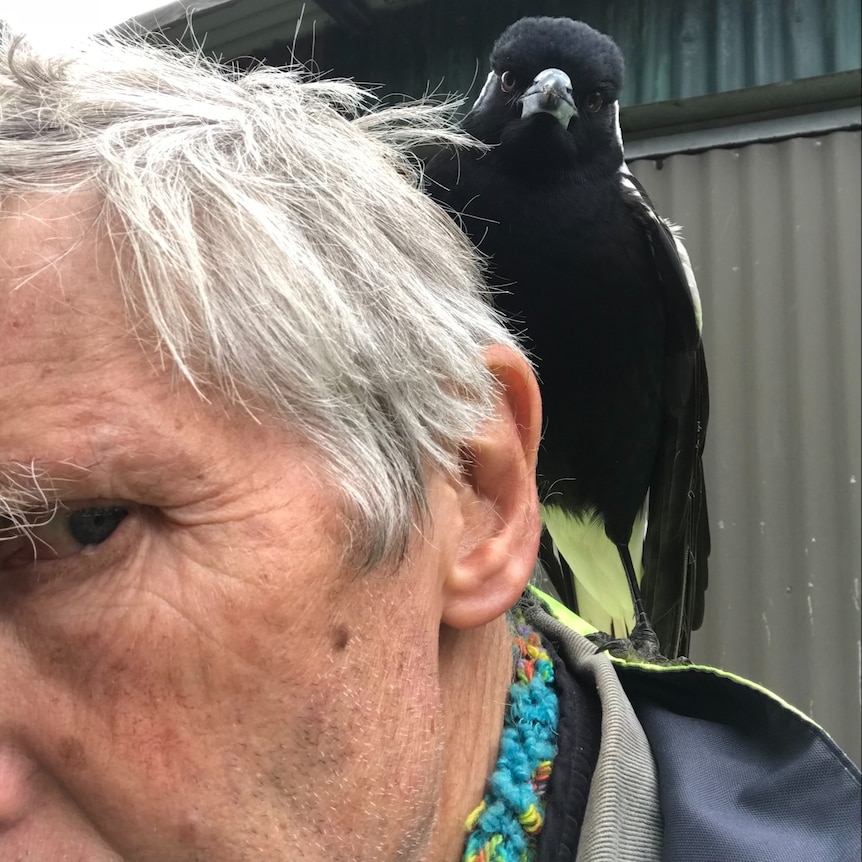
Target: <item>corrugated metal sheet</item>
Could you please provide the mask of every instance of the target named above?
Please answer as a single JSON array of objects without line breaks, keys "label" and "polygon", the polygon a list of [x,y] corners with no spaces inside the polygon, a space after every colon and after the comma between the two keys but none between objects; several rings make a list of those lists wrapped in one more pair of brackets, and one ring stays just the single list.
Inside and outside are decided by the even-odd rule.
[{"label": "corrugated metal sheet", "polygon": [[[611,35],[625,52],[629,79],[623,95],[623,105],[651,103],[823,75],[860,68],[860,0],[580,0],[429,0],[404,4],[406,0],[365,0],[377,13],[374,27],[362,32],[326,25],[332,20],[313,2],[306,3],[303,32],[318,22],[313,55],[321,69],[385,86],[386,91],[417,95],[441,83],[444,90],[466,92],[477,73],[483,81],[490,47],[503,28],[521,16],[541,14],[574,16]],[[229,58],[250,54],[280,63],[288,59],[287,47],[294,44],[300,0],[238,0],[219,9],[197,14],[194,29],[209,50]],[[297,55],[303,61],[312,57],[311,41],[300,42]]]},{"label": "corrugated metal sheet", "polygon": [[809,713],[859,762],[862,648],[860,629],[860,578],[862,574],[860,378],[862,334],[860,239],[860,133],[856,131],[634,162],[632,168],[663,213],[683,225],[703,297],[712,404],[706,459],[710,519],[713,541],[705,627],[693,637],[692,655],[758,680]]},{"label": "corrugated metal sheet", "polygon": [[[389,11],[424,0],[362,0],[358,3],[342,0],[317,3],[312,0],[175,0],[162,7],[134,16],[134,20],[146,29],[160,31],[173,40],[182,42],[190,48],[197,40],[209,52],[228,60],[251,56],[262,58],[267,48],[276,42],[281,52],[286,46],[292,47],[297,40],[339,23],[323,7],[335,8],[346,7],[345,21],[369,18],[378,11]],[[191,30],[186,26],[191,20]]]}]

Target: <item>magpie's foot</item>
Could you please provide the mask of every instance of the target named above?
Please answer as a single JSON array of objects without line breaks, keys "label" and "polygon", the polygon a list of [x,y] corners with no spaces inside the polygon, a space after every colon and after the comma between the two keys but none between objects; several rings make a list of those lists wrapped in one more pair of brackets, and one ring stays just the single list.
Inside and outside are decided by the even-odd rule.
[{"label": "magpie's foot", "polygon": [[612,656],[627,661],[665,665],[678,665],[691,664],[685,656],[670,660],[661,653],[659,641],[655,632],[648,623],[643,622],[635,625],[628,638],[616,638],[602,632],[597,632],[586,637],[597,646],[596,653],[607,652]]}]

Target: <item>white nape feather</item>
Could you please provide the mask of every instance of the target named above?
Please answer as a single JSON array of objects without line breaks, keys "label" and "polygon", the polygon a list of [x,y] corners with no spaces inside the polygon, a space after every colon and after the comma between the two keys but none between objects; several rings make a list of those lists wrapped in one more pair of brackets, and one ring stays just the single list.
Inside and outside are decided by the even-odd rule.
[{"label": "white nape feather", "polygon": [[[564,558],[572,572],[579,615],[601,631],[616,637],[627,637],[636,623],[632,599],[618,550],[606,535],[603,521],[599,518],[575,516],[552,504],[542,506],[542,520],[552,539],[557,553]],[[646,504],[636,518],[633,525],[629,548],[639,584],[643,575],[642,555],[646,524]]]},{"label": "white nape feather", "polygon": [[[614,101],[612,104],[612,108],[614,112],[614,126],[615,136],[622,152],[624,153],[624,147],[620,121],[620,110],[618,101]],[[628,169],[623,162],[623,165],[627,171]]]},{"label": "white nape feather", "polygon": [[482,103],[488,92],[492,84],[497,76],[495,72],[491,71],[488,75],[478,96],[472,106],[472,110],[474,110]]}]

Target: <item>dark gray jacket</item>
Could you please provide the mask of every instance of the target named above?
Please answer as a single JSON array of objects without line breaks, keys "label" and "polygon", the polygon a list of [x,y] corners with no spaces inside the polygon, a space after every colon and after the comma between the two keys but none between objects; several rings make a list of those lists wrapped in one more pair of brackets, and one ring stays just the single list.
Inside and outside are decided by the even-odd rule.
[{"label": "dark gray jacket", "polygon": [[857,768],[818,725],[771,693],[734,675],[698,665],[659,667],[610,660],[574,629],[585,631],[583,621],[543,594],[544,607],[534,599],[523,601],[525,617],[554,650],[560,685],[560,745],[548,789],[546,824],[539,841],[538,862],[859,862],[862,852],[862,781]]}]

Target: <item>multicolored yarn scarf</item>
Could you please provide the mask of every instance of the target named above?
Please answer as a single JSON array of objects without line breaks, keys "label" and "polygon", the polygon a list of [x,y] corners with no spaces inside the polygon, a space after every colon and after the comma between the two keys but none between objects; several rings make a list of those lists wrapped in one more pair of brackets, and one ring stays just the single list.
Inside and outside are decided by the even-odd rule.
[{"label": "multicolored yarn scarf", "polygon": [[466,828],[469,833],[462,862],[531,862],[534,856],[535,839],[543,827],[545,811],[544,795],[556,750],[556,732],[558,721],[558,699],[553,684],[554,674],[552,662],[542,645],[539,635],[526,624],[522,614],[516,609],[513,614],[517,634],[513,644],[515,668],[496,767],[488,782],[488,789],[482,802],[467,819]]}]

